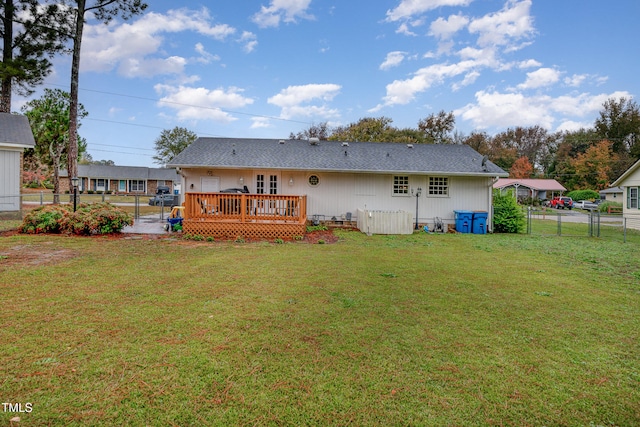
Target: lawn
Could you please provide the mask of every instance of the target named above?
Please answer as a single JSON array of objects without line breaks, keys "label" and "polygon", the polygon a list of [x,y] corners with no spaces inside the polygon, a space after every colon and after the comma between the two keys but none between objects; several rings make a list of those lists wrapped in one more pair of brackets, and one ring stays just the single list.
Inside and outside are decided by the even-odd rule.
[{"label": "lawn", "polygon": [[0,413],[0,424],[18,415],[25,426],[316,425],[397,425],[628,426],[640,424],[640,259],[637,244],[585,238],[517,235],[453,235],[369,236],[356,232],[339,232],[340,241],[334,244],[197,242],[191,241],[12,235],[0,238],[0,287],[4,305],[0,317],[0,398],[5,402],[31,404],[31,413]]}]

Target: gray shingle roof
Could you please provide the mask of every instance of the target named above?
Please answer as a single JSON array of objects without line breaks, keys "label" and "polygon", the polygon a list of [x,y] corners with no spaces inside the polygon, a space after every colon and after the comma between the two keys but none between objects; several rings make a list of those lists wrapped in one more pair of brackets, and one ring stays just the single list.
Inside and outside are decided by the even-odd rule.
[{"label": "gray shingle roof", "polygon": [[485,171],[482,165],[483,156],[467,145],[433,144],[413,144],[412,149],[401,143],[383,143],[353,142],[345,143],[333,141],[319,141],[316,146],[305,140],[210,138],[199,138],[173,159],[167,166],[187,168],[191,167],[242,168],[347,172],[392,173],[441,173],[451,175],[484,176],[509,176],[506,172],[491,162],[487,161]]},{"label": "gray shingle roof", "polygon": [[4,113],[0,113],[0,144],[11,144],[30,148],[35,146],[35,142],[28,119],[26,116]]},{"label": "gray shingle roof", "polygon": [[[166,180],[177,181],[178,176],[175,169],[122,166],[98,165],[78,165],[78,177],[85,177],[112,179],[161,180]],[[67,177],[67,171],[64,169],[59,172],[61,177]]]}]

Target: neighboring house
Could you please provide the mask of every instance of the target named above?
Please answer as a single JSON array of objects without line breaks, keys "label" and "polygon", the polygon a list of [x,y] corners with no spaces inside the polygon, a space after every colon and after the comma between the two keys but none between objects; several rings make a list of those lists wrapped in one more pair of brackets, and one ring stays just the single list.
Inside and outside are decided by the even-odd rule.
[{"label": "neighboring house", "polygon": [[[359,211],[391,211],[409,213],[414,222],[417,208],[419,223],[431,226],[437,217],[448,223],[454,223],[454,210],[491,211],[492,201],[492,186],[496,179],[509,175],[467,145],[346,142],[306,140],[199,138],[171,161],[168,166],[177,168],[181,176],[187,215],[191,212],[189,204],[189,193],[197,194],[195,201],[202,203],[203,194],[216,193],[229,188],[246,188],[252,195],[265,195],[255,202],[262,206],[271,195],[271,204],[277,203],[277,197],[290,196],[303,198],[305,213],[309,219],[330,220],[343,220],[355,217]],[[199,216],[199,221],[214,220],[212,216]],[[260,218],[256,216],[250,220],[260,222]],[[286,203],[298,203],[295,198]],[[245,209],[254,209],[252,204]],[[420,197],[415,196],[421,190]]]},{"label": "neighboring house", "polygon": [[621,175],[612,185],[621,187],[623,191],[622,197],[623,211],[623,216],[626,226],[627,227],[640,230],[640,161],[638,161]]},{"label": "neighboring house", "polygon": [[35,142],[30,126],[29,122],[26,116],[4,113],[0,113],[0,212],[15,212],[19,213],[21,209],[20,191],[22,180],[23,159],[22,155],[25,148],[34,148]]},{"label": "neighboring house", "polygon": [[600,198],[606,201],[616,202],[619,203],[623,203],[623,189],[620,187],[613,187],[599,191]]},{"label": "neighboring house", "polygon": [[[173,189],[179,189],[176,185],[179,178],[175,169],[122,166],[96,165],[78,165],[79,191],[110,192],[116,194],[154,194],[158,186],[167,186]],[[69,179],[61,179],[60,186],[60,192],[69,191]],[[60,178],[68,178],[66,170],[61,170]]]},{"label": "neighboring house", "polygon": [[492,186],[496,189],[500,189],[503,193],[505,191],[514,190],[515,194],[518,199],[527,198],[542,200],[551,200],[555,195],[559,195],[566,191],[566,188],[554,179],[519,179],[507,178],[505,179],[500,179]]}]

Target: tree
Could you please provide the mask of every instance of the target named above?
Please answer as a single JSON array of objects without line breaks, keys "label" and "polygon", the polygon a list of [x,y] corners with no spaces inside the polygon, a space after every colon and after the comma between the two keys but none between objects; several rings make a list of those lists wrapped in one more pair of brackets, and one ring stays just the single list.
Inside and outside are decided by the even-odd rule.
[{"label": "tree", "polygon": [[49,59],[52,55],[63,50],[67,37],[65,33],[66,25],[65,15],[57,4],[50,4],[46,5],[37,0],[0,0],[0,33],[2,37],[2,63],[0,63],[0,112],[11,113],[12,92],[16,91],[20,95],[27,96],[34,92],[32,88],[42,83],[43,79],[50,73],[52,64]]},{"label": "tree", "polygon": [[527,157],[524,156],[517,159],[512,166],[509,172],[509,177],[517,179],[526,179],[531,178],[533,173],[534,169],[532,165],[529,161]]},{"label": "tree", "polygon": [[598,134],[601,139],[607,139],[613,142],[612,150],[618,154],[630,153],[634,159],[640,158],[640,146],[636,142],[637,138],[640,137],[640,110],[637,104],[630,99],[623,97],[617,100],[613,99],[608,99],[603,105],[603,109],[595,122],[595,128]]},{"label": "tree", "polygon": [[493,220],[494,226],[494,232],[499,233],[518,233],[524,231],[525,222],[525,218],[524,214],[518,205],[515,197],[513,191],[509,191],[503,194],[497,188],[493,193],[494,216]]},{"label": "tree", "polygon": [[451,143],[452,141],[451,133],[454,129],[455,125],[455,117],[453,112],[446,113],[443,109],[437,114],[432,114],[418,122],[418,129],[425,134],[424,135],[427,142],[434,143]]},{"label": "tree", "polygon": [[[69,113],[70,97],[68,93],[58,89],[45,89],[44,95],[39,99],[30,101],[22,108],[29,120],[36,143],[34,153],[41,163],[49,165],[53,171],[53,181],[54,203],[59,203],[60,186],[59,181],[59,170],[63,160],[68,155],[69,131]],[[84,118],[87,114],[83,107],[80,103],[78,111],[79,117]],[[85,142],[77,136],[83,152],[86,147]]]},{"label": "tree", "polygon": [[328,140],[331,135],[331,131],[328,125],[328,122],[322,122],[318,124],[312,124],[309,128],[295,134],[291,131],[289,138],[292,139],[300,140],[312,138],[317,138],[321,140]]},{"label": "tree", "polygon": [[577,175],[581,178],[578,185],[584,189],[596,189],[601,190],[607,187],[615,177],[613,176],[614,166],[619,160],[619,156],[613,150],[614,143],[607,140],[603,140],[591,147],[583,154],[578,155],[573,161],[573,165]]},{"label": "tree", "polygon": [[359,141],[364,142],[389,142],[389,136],[395,128],[390,125],[393,121],[392,119],[385,117],[374,118],[368,117],[360,119],[358,122],[335,128],[333,133],[330,137],[331,140],[353,142]]},{"label": "tree", "polygon": [[180,127],[176,127],[170,130],[163,130],[160,135],[155,141],[155,148],[157,155],[153,156],[154,162],[162,165],[166,164],[174,158],[178,154],[197,139],[197,134],[185,128]]},{"label": "tree", "polygon": [[140,0],[60,0],[71,8],[71,14],[73,22],[72,38],[73,42],[70,90],[69,127],[68,167],[69,183],[71,188],[71,176],[77,176],[78,143],[77,136],[79,107],[78,98],[79,74],[81,46],[85,20],[85,16],[88,12],[97,20],[107,24],[118,16],[125,20],[144,11],[148,5]]}]

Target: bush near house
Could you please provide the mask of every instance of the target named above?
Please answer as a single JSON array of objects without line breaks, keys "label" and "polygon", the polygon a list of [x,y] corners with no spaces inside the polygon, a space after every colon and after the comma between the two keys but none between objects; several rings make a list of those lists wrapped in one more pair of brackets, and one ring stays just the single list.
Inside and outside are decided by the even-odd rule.
[{"label": "bush near house", "polygon": [[500,190],[495,190],[493,194],[494,216],[494,232],[499,233],[518,233],[524,231],[525,223],[525,217],[514,196],[513,191],[509,191],[504,194],[501,194]]},{"label": "bush near house", "polygon": [[34,209],[26,215],[19,229],[22,233],[34,234],[45,233],[70,233],[80,235],[119,233],[127,225],[133,225],[133,220],[127,212],[109,203],[96,203],[94,204],[80,204],[74,213],[70,205],[49,205]]},{"label": "bush near house", "polygon": [[576,190],[569,192],[566,196],[571,198],[575,201],[584,200],[588,200],[592,201],[600,198],[599,192],[592,190]]}]

